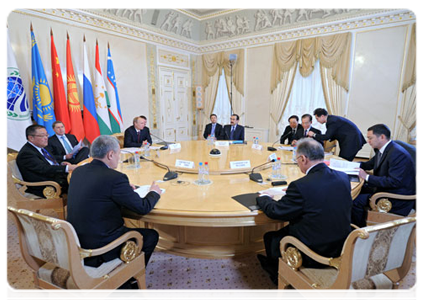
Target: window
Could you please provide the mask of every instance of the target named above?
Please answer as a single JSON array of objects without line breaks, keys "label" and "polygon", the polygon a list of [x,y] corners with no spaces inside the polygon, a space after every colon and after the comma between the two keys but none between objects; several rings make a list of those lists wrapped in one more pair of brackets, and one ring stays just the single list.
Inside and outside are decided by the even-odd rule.
[{"label": "window", "polygon": [[216,96],[215,104],[214,105],[213,111],[212,113],[216,114],[218,118],[218,123],[222,124],[222,125],[231,123],[230,122],[231,109],[228,91],[226,84],[226,80],[224,71],[222,68],[222,73],[219,79],[218,88]]},{"label": "window", "polygon": [[294,81],[289,99],[281,120],[278,126],[280,134],[284,131],[285,127],[289,125],[288,118],[292,115],[297,115],[299,118],[299,123],[301,123],[301,116],[307,113],[313,116],[313,121],[312,126],[320,130],[324,133],[326,132],[326,126],[317,122],[314,117],[313,112],[315,108],[326,108],[321,79],[320,66],[319,59],[315,64],[313,73],[305,78],[299,73],[299,68],[297,68]]}]

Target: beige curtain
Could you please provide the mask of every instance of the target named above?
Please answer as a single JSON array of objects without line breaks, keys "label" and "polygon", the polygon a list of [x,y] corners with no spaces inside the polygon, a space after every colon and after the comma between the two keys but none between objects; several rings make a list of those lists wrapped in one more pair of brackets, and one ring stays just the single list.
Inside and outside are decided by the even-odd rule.
[{"label": "beige curtain", "polygon": [[293,66],[297,64],[297,41],[291,41],[289,42],[277,43],[274,47],[274,53],[272,66],[271,81],[271,93],[275,92],[274,91],[285,76],[285,73],[290,71]]},{"label": "beige curtain", "polygon": [[213,76],[209,77],[209,83],[207,87],[205,88],[204,93],[204,108],[202,111],[202,125],[200,129],[201,131],[201,136],[204,131],[205,125],[209,123],[209,119],[210,115],[213,111],[214,106],[216,98],[217,91],[218,89],[219,79],[221,74],[220,72],[216,72]]},{"label": "beige curtain", "polygon": [[407,142],[411,142],[410,139],[410,132],[415,128],[416,124],[416,54],[416,24],[413,24],[411,32],[410,43],[407,52],[407,58],[404,72],[403,87],[402,85],[403,98],[401,104],[400,116],[398,115],[399,125],[393,138]]}]

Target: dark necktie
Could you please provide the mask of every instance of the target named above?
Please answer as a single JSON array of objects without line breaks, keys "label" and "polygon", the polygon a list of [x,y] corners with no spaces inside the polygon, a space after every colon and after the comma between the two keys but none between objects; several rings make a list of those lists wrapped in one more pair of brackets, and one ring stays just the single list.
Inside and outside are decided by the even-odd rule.
[{"label": "dark necktie", "polygon": [[137,142],[140,143],[140,139],[141,133],[139,130],[137,133]]},{"label": "dark necktie", "polygon": [[48,151],[43,148],[41,148],[41,150],[43,154],[43,155],[47,160],[52,162],[54,166],[55,165],[58,165],[57,161],[48,153]]},{"label": "dark necktie", "polygon": [[235,132],[235,126],[233,126],[230,133],[230,140],[233,140],[234,130]]},{"label": "dark necktie", "polygon": [[382,153],[379,151],[376,156],[375,163],[375,169],[378,168],[378,167],[380,164],[382,156]]},{"label": "dark necktie", "polygon": [[307,137],[308,129],[307,129],[305,130],[304,131],[304,137]]}]

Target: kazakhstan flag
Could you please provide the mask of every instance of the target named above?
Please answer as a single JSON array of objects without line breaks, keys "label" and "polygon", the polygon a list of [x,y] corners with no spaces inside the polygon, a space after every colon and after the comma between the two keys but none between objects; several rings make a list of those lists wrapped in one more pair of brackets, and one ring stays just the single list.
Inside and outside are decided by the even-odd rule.
[{"label": "kazakhstan flag", "polygon": [[34,34],[31,30],[32,48],[31,52],[32,60],[32,76],[33,98],[33,118],[37,124],[45,126],[48,133],[51,137],[54,133],[52,126],[53,122],[56,120],[52,104],[53,100],[47,79],[44,70],[37,44],[35,38]]}]

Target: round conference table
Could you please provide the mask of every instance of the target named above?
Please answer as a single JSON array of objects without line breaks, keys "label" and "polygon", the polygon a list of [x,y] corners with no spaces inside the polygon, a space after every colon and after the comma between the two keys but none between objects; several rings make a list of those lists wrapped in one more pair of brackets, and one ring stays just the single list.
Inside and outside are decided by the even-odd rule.
[{"label": "round conference table", "polygon": [[[253,168],[266,162],[270,154],[274,153],[281,158],[282,166],[282,174],[286,176],[288,184],[304,175],[300,171],[298,167],[292,160],[292,151],[280,150],[273,152],[267,151],[268,143],[262,143],[263,150],[252,149],[251,141],[247,144],[232,144],[228,146],[216,147],[208,145],[207,141],[180,141],[181,148],[174,150],[152,150],[148,159],[153,161],[141,160],[138,170],[126,163],[120,164],[118,170],[128,175],[131,183],[141,186],[150,184],[154,181],[165,191],[153,210],[148,215],[139,215],[124,209],[125,226],[153,228],[159,232],[160,238],[157,248],[167,252],[188,257],[209,258],[222,258],[252,252],[258,252],[264,249],[263,236],[265,232],[282,228],[287,223],[268,218],[262,211],[251,210],[233,199],[232,196],[250,193],[255,193],[272,187],[268,179],[271,172],[271,164],[258,168],[253,172],[262,174],[264,184],[260,184],[250,180],[248,174]],[[212,183],[208,185],[196,185],[199,162],[208,162],[210,169],[210,179]],[[250,160],[250,167],[232,170],[230,162],[241,161]],[[164,175],[167,171],[166,166],[172,170],[178,172],[178,178],[167,181],[162,181]],[[353,197],[359,193],[362,183],[352,183],[352,193]],[[193,162],[193,168],[181,167],[177,165],[177,160]],[[213,157],[208,154],[212,148],[219,148],[221,156]],[[325,160],[335,156],[325,156]]]}]

